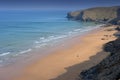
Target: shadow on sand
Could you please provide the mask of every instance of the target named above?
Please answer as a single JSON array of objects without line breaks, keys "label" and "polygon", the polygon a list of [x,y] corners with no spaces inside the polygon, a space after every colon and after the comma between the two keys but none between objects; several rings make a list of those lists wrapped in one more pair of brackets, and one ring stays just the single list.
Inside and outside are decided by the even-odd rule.
[{"label": "shadow on sand", "polygon": [[81,71],[91,68],[91,67],[96,65],[109,55],[109,53],[101,51],[102,52],[100,52],[95,55],[90,57],[90,60],[84,62],[79,64],[76,64],[76,65],[65,68],[66,70],[67,71],[63,74],[53,79],[49,79],[52,80],[80,80],[79,75]]}]

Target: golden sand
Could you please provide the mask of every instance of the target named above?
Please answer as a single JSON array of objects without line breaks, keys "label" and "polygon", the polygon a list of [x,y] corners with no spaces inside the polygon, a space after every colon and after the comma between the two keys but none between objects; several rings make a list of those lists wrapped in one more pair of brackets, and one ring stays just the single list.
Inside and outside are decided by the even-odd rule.
[{"label": "golden sand", "polygon": [[[103,44],[104,44],[112,40],[117,39],[112,35],[117,31],[113,30],[109,31],[109,29],[111,29],[116,26],[112,26],[110,27],[106,27],[100,28],[96,30],[92,30],[94,31],[88,33],[81,37],[79,36],[76,37],[76,39],[72,39],[65,43],[65,48],[64,45],[58,49],[54,51],[49,55],[39,60],[38,60],[30,65],[26,67],[21,71],[21,75],[17,76],[14,80],[75,80],[78,76],[82,67],[76,66],[75,68],[75,65],[79,65],[81,63],[90,59],[90,57],[97,54],[98,51],[99,53],[102,49]],[[96,63],[100,62],[102,59],[106,57],[106,55],[100,56],[101,58],[100,60],[96,59]],[[83,66],[83,70],[85,67],[88,68],[86,67],[88,66]],[[64,75],[65,73],[65,77]],[[106,36],[107,35],[109,36]]]}]

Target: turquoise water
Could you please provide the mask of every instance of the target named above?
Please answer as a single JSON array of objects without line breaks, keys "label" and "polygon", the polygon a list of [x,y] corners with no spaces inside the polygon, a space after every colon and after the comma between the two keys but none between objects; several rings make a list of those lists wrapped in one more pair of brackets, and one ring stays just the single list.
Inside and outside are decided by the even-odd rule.
[{"label": "turquoise water", "polygon": [[0,62],[1,64],[8,60],[8,61],[13,57],[7,58],[10,56],[14,56],[24,54],[33,50],[37,48],[40,48],[47,45],[52,42],[56,41],[58,38],[58,40],[72,36],[76,34],[78,34],[82,33],[86,31],[93,30],[91,29],[95,28],[99,26],[94,23],[87,23],[72,21],[68,21],[66,17],[66,15],[67,11],[0,11]]}]

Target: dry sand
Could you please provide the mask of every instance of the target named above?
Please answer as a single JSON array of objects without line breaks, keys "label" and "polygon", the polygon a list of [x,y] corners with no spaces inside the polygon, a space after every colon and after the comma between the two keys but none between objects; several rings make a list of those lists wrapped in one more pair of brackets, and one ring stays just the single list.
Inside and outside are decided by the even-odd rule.
[{"label": "dry sand", "polygon": [[65,46],[63,45],[58,49],[54,51],[49,55],[39,60],[38,60],[30,65],[26,67],[21,71],[21,75],[17,76],[14,80],[75,80],[78,76],[81,70],[86,69],[98,63],[104,58],[108,55],[107,53],[103,54],[96,55],[98,56],[93,58],[96,58],[91,61],[92,62],[86,63],[84,64],[85,61],[89,61],[91,56],[93,56],[95,55],[102,50],[102,45],[112,40],[117,39],[112,35],[117,31],[113,30],[108,30],[110,29],[114,27],[115,26],[110,26],[112,27],[106,27],[100,28],[96,30],[92,30],[94,31],[88,33],[83,36],[82,37],[78,36],[74,39],[72,39],[65,43]]}]

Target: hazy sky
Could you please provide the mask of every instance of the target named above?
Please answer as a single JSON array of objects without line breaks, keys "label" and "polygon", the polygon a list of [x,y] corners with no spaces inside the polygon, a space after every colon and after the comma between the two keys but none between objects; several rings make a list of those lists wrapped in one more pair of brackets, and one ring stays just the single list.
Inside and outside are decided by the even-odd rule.
[{"label": "hazy sky", "polygon": [[74,9],[81,9],[90,7],[101,6],[116,6],[117,4],[117,7],[120,3],[120,0],[0,0],[0,9],[44,9],[42,10],[47,9],[71,9],[69,10]]}]

